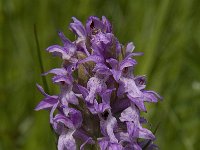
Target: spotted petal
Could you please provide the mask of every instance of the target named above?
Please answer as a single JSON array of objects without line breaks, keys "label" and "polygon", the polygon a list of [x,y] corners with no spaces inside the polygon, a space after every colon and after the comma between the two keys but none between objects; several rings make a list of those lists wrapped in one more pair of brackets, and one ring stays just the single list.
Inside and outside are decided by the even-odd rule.
[{"label": "spotted petal", "polygon": [[97,63],[94,68],[93,71],[94,72],[96,72],[100,74],[110,75],[111,73],[110,69],[104,64],[102,63]]},{"label": "spotted petal", "polygon": [[116,143],[118,143],[118,141],[116,137],[115,138],[114,130],[115,130],[117,126],[117,122],[116,118],[112,116],[111,112],[109,110],[108,115],[109,116],[104,116],[102,117],[104,118],[100,117],[101,120],[100,121],[101,133],[105,136],[109,137],[110,141]]},{"label": "spotted petal", "polygon": [[155,137],[152,133],[152,132],[147,129],[140,127],[142,126],[137,126],[132,122],[127,122],[127,129],[130,136],[133,137],[147,139],[153,139],[151,140],[155,139]]},{"label": "spotted petal", "polygon": [[127,94],[127,96],[138,108],[142,111],[146,112],[146,108],[144,104],[144,97],[133,97],[129,94]]},{"label": "spotted petal", "polygon": [[119,96],[123,94],[124,93],[128,93],[131,97],[135,98],[138,97],[142,97],[142,93],[138,88],[136,85],[135,81],[133,81],[135,80],[131,78],[121,77],[120,80],[119,85],[120,83],[119,88],[117,94]]},{"label": "spotted petal", "polygon": [[88,95],[85,99],[87,102],[92,103],[93,103],[94,97],[95,99],[96,94],[100,93],[106,90],[107,88],[107,86],[105,82],[105,79],[100,78],[97,76],[93,76],[95,77],[90,78],[87,84],[87,89],[89,90],[89,94]]},{"label": "spotted petal", "polygon": [[58,150],[76,150],[76,143],[74,138],[73,135],[75,131],[73,130],[70,130],[66,131],[61,132],[63,133],[59,136],[58,143],[58,147],[57,145]]}]

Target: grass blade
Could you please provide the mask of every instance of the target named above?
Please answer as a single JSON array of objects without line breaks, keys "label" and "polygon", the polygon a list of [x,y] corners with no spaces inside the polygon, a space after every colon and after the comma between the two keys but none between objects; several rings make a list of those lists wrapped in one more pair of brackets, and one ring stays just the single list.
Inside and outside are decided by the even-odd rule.
[{"label": "grass blade", "polygon": [[[40,51],[40,47],[38,39],[37,31],[36,24],[34,24],[34,32],[35,40],[37,48],[37,53],[40,67],[41,73],[41,74],[44,73],[44,68],[41,55]],[[46,78],[45,76],[42,76],[42,80],[44,88],[47,93],[49,93],[49,90]]]}]

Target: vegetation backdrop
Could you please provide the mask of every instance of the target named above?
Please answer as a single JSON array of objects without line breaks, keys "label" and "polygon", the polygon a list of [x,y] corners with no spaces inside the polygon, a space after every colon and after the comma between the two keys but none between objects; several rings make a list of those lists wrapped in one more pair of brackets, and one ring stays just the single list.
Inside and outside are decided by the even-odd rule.
[{"label": "vegetation backdrop", "polygon": [[[194,150],[199,148],[200,110],[200,21],[200,0],[98,0],[0,0],[0,150],[56,150],[54,135],[51,131],[49,124],[48,113],[44,111],[36,112],[33,109],[43,96],[36,89],[35,83],[42,84],[40,70],[33,29],[35,23],[37,27],[39,40],[45,71],[60,65],[60,60],[51,56],[45,50],[48,46],[61,43],[57,35],[57,30],[62,30],[72,40],[74,39],[73,34],[68,30],[68,26],[71,21],[72,15],[85,22],[88,16],[93,15],[100,17],[104,14],[112,22],[115,34],[122,43],[133,41],[136,47],[135,51],[140,52],[144,52],[144,56],[137,58],[138,64],[136,68],[136,74],[141,75],[147,75],[148,79],[148,88],[156,91],[164,97],[163,101],[156,104],[148,104],[148,113],[143,115],[148,118],[149,122],[148,127],[154,129],[159,122],[160,124],[156,134],[157,138],[156,142],[159,146],[161,150]],[[50,78],[47,78],[51,94],[57,91],[51,82]]]}]

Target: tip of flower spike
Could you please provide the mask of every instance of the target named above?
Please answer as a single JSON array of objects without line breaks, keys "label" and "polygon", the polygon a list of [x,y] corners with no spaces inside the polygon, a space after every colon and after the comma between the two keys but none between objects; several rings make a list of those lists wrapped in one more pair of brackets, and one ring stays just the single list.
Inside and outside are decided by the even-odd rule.
[{"label": "tip of flower spike", "polygon": [[[120,44],[118,40],[112,32],[112,27],[108,19],[104,16],[100,18],[92,16],[87,19],[86,25],[83,25],[76,17],[72,17],[72,21],[69,26],[70,30],[78,37],[72,42],[66,38],[64,34],[58,30],[58,34],[63,43],[63,46],[55,45],[47,48],[47,51],[53,54],[53,56],[58,56],[63,59],[62,67],[53,69],[41,75],[45,75],[49,73],[54,73],[53,82],[59,84],[61,88],[59,95],[49,95],[45,93],[43,88],[37,84],[37,88],[46,97],[36,106],[35,110],[46,109],[50,110],[50,122],[57,133],[60,136],[58,142],[58,149],[76,149],[76,138],[80,138],[83,143],[79,143],[80,149],[83,150],[85,144],[97,144],[95,141],[91,142],[93,137],[99,145],[99,149],[115,149],[119,150],[126,149],[139,149],[143,148],[140,144],[140,138],[145,140],[148,139],[152,142],[155,138],[151,131],[144,128],[140,125],[146,121],[139,116],[141,111],[147,112],[144,102],[158,102],[158,99],[162,100],[163,98],[159,95],[150,91],[145,91],[146,83],[145,77],[137,77],[133,74],[134,68],[137,63],[133,57],[143,55],[143,53],[134,51],[135,47],[132,41],[124,46]],[[83,116],[96,115],[95,117],[98,117],[82,123],[82,112]],[[83,139],[75,135],[80,129],[85,131],[86,136]],[[129,130],[124,128],[128,120],[131,122]],[[127,112],[126,115],[124,110],[131,107],[133,112]],[[100,143],[98,138],[101,134],[104,143]],[[123,132],[121,137],[118,139],[118,132]],[[57,132],[60,128],[64,129],[60,133]],[[86,71],[88,76],[84,78],[80,76],[85,76]],[[58,124],[59,122],[64,125],[61,127]],[[87,78],[96,78],[96,81]],[[110,98],[114,94],[118,95],[112,98]],[[94,128],[89,126],[94,123]],[[65,120],[70,124],[64,124]],[[86,135],[92,135],[92,139]],[[121,113],[121,117],[119,117],[118,113]],[[97,120],[101,122],[93,123]],[[79,99],[81,105],[78,105]],[[116,89],[115,93],[111,92]],[[112,102],[115,98],[116,102]],[[59,147],[59,141],[61,145]],[[91,82],[86,84],[91,80]]]}]

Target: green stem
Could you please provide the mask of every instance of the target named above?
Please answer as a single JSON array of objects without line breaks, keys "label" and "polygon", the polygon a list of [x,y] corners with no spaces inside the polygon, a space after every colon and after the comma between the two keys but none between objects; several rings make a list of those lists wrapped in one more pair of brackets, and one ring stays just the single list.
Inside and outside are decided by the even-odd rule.
[{"label": "green stem", "polygon": [[[37,48],[37,53],[40,67],[41,73],[44,73],[44,69],[41,55],[40,51],[40,47],[38,39],[37,30],[35,23],[34,26],[34,32],[35,40]],[[42,80],[44,88],[47,93],[49,93],[49,90],[46,78],[45,76],[42,76]]]}]

